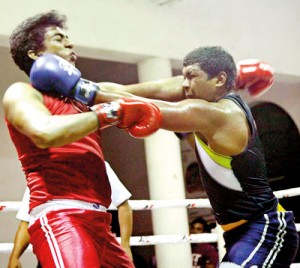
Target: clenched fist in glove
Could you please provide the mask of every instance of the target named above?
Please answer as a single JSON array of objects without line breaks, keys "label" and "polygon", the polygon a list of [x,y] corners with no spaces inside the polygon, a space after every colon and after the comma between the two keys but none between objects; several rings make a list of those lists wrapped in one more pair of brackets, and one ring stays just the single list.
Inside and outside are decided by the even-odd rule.
[{"label": "clenched fist in glove", "polygon": [[112,125],[116,125],[120,128],[124,128],[128,131],[130,135],[136,138],[142,138],[146,137],[155,132],[160,128],[161,120],[162,120],[161,113],[158,107],[153,104],[149,102],[144,102],[139,100],[127,98],[124,98],[117,101],[108,103],[98,104],[91,107],[91,111],[92,110],[96,112],[98,117],[99,123],[101,129]]},{"label": "clenched fist in glove", "polygon": [[239,90],[247,89],[250,95],[257,97],[262,95],[273,85],[274,79],[274,71],[272,67],[268,63],[255,59],[250,59],[248,60],[244,60],[237,63],[237,72],[236,85],[236,89]]},{"label": "clenched fist in glove", "polygon": [[81,78],[81,72],[74,66],[64,59],[56,55],[47,53],[42,55],[36,60],[31,68],[30,74],[30,78],[32,86],[42,92],[48,92],[57,94],[74,99],[83,103],[87,105],[92,105],[94,101],[97,91],[101,89],[97,84],[87,80]]}]

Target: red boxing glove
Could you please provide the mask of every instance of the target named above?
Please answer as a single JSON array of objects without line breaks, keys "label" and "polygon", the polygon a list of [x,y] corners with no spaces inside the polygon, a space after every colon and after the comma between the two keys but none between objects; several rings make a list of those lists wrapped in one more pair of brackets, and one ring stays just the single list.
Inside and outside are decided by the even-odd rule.
[{"label": "red boxing glove", "polygon": [[128,131],[130,135],[136,138],[142,138],[146,137],[155,132],[160,128],[161,121],[162,119],[160,111],[154,104],[148,102],[144,102],[139,100],[127,98],[124,98],[114,102],[99,104],[92,106],[91,109],[96,112],[98,117],[100,128],[102,129],[112,125],[116,125],[120,128],[124,128]]},{"label": "red boxing glove", "polygon": [[125,98],[119,100],[123,109],[123,114],[121,122],[118,125],[119,128],[123,128],[127,130],[132,137],[139,138],[144,138],[152,134],[157,131],[160,127],[162,119],[161,113],[158,107],[152,103],[130,98]]},{"label": "red boxing glove", "polygon": [[257,97],[263,95],[266,91],[270,89],[274,82],[274,70],[268,63],[255,59],[250,59],[248,60],[244,60],[237,63],[237,72],[236,85],[236,89],[239,90],[247,89],[250,95]]}]

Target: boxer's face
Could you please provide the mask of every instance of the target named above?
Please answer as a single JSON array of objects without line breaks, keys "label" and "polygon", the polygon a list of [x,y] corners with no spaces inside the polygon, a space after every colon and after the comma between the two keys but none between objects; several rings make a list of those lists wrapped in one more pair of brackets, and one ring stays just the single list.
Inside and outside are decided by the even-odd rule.
[{"label": "boxer's face", "polygon": [[182,72],[184,77],[183,87],[185,91],[186,98],[201,99],[208,101],[214,101],[216,98],[216,87],[215,89],[216,78],[208,79],[208,75],[203,71],[201,69],[198,64],[193,64],[187,66],[183,68]]},{"label": "boxer's face", "polygon": [[74,45],[70,40],[67,35],[61,28],[57,27],[49,27],[46,32],[45,34],[45,38],[44,42],[45,50],[41,53],[52,53],[57,55],[63,58],[69,62],[74,65],[77,59],[77,57],[74,50]]}]

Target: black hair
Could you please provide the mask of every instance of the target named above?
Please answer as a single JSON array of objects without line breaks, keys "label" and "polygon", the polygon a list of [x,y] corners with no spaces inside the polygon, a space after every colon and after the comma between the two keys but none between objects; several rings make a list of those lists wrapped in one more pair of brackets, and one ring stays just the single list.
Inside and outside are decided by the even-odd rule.
[{"label": "black hair", "polygon": [[200,47],[190,52],[184,57],[183,64],[185,67],[189,65],[198,64],[202,71],[206,72],[209,78],[210,79],[217,76],[222,71],[227,74],[226,87],[229,90],[234,89],[235,85],[236,73],[236,65],[232,56],[220,46],[206,46],[204,47]]},{"label": "black hair", "polygon": [[52,26],[56,27],[65,28],[66,20],[66,16],[59,14],[57,11],[53,10],[48,12],[38,14],[25,20],[16,27],[12,33],[9,40],[10,44],[10,52],[13,59],[17,66],[22,70],[29,76],[30,69],[34,61],[27,54],[29,50],[33,50],[36,54],[44,49],[44,43],[45,35],[47,28]]}]

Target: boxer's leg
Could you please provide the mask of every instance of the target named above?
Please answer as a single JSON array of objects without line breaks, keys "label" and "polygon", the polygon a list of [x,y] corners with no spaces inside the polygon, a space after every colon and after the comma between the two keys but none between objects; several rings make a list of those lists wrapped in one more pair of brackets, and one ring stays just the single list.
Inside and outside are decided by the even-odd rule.
[{"label": "boxer's leg", "polygon": [[253,222],[246,223],[239,227],[225,233],[224,236],[227,251],[219,268],[234,267],[260,267],[264,265],[268,267],[288,268],[290,263],[292,263],[297,250],[298,236],[293,222],[292,213],[288,212],[272,212]]},{"label": "boxer's leg", "polygon": [[[43,216],[32,225],[29,229],[30,234],[34,252],[41,263],[42,267],[52,268],[50,267],[60,268],[64,267],[81,268],[83,267],[96,268],[100,267],[101,260],[99,259],[99,255],[96,249],[94,238],[90,236],[90,232],[86,230],[86,226],[93,223],[87,218],[83,217],[84,213],[84,210],[63,210],[50,212]],[[77,212],[82,212],[79,217],[78,216]]]}]

